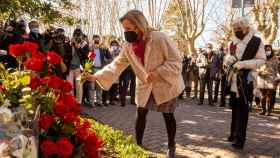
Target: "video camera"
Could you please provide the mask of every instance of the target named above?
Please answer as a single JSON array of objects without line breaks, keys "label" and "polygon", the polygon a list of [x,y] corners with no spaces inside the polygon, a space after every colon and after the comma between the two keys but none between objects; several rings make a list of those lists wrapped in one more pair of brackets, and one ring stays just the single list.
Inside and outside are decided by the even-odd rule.
[{"label": "video camera", "polygon": [[11,18],[7,20],[4,26],[4,31],[7,33],[12,34],[16,33],[25,34],[26,32],[26,25],[24,20],[18,20],[18,22],[15,18]]}]

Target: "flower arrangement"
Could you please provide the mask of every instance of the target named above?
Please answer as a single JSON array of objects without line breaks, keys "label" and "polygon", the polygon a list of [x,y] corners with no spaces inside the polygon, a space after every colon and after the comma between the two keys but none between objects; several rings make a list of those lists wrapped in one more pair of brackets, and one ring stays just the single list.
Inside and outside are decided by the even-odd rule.
[{"label": "flower arrangement", "polygon": [[[10,54],[16,58],[19,64],[18,68],[15,70],[6,70],[4,66],[0,64],[0,107],[12,112],[18,112],[26,118],[20,121],[21,127],[32,129],[39,139],[38,140],[39,156],[45,158],[67,158],[74,157],[97,158],[99,157],[99,149],[102,147],[103,143],[101,139],[97,137],[95,132],[91,127],[90,122],[81,118],[80,115],[80,106],[73,95],[71,95],[72,86],[69,82],[58,77],[52,73],[56,64],[60,64],[63,58],[54,52],[49,52],[45,54],[38,51],[38,45],[30,42],[25,42],[21,44],[10,45],[9,50]],[[92,65],[85,65],[85,72],[90,72]],[[90,54],[88,64],[94,59],[95,54]],[[9,115],[3,115],[0,112],[0,116],[11,116]],[[10,114],[8,111],[6,114]]]}]

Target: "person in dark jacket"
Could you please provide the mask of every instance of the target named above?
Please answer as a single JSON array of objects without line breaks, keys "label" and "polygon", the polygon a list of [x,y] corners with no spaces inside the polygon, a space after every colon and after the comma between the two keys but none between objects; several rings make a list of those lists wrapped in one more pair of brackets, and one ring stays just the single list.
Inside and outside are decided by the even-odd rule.
[{"label": "person in dark jacket", "polygon": [[204,96],[205,90],[206,85],[207,85],[208,95],[209,105],[213,105],[213,98],[212,94],[213,82],[214,79],[217,75],[219,69],[219,65],[220,65],[218,56],[214,53],[212,44],[208,43],[206,46],[206,52],[199,55],[197,61],[197,65],[199,68],[200,86],[200,92],[199,101],[198,105],[202,105],[204,100]]},{"label": "person in dark jacket", "polygon": [[3,31],[0,37],[0,63],[2,63],[4,64],[6,68],[16,68],[18,64],[15,58],[10,55],[9,52],[9,46],[12,44],[21,43],[25,41],[26,30],[25,21],[21,20],[17,21],[14,19],[12,19],[7,21],[4,28],[4,33]]},{"label": "person in dark jacket", "polygon": [[82,103],[83,89],[82,85],[80,85],[78,81],[81,74],[81,66],[84,65],[85,61],[87,57],[88,51],[89,53],[89,48],[88,44],[84,41],[82,37],[83,35],[82,31],[80,29],[76,29],[74,32],[73,37],[71,43],[71,51],[66,51],[64,57],[64,63],[66,64],[67,70],[67,79],[73,86],[73,92],[72,92],[76,97],[79,103]]}]

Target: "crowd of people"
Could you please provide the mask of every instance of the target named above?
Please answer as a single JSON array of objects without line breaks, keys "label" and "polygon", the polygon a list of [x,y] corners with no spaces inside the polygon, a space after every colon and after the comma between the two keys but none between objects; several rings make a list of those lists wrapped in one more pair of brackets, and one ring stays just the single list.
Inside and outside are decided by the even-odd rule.
[{"label": "crowd of people", "polygon": [[121,106],[126,106],[126,97],[127,95],[131,96],[131,101],[130,103],[135,105],[135,75],[130,66],[125,70],[109,91],[104,91],[99,85],[94,82],[87,82],[82,85],[79,80],[85,62],[88,58],[88,52],[94,52],[96,56],[94,61],[93,70],[94,73],[100,70],[118,56],[122,49],[119,40],[113,40],[107,45],[102,41],[102,37],[94,34],[91,41],[87,35],[86,36],[79,27],[75,29],[71,38],[67,36],[64,29],[59,27],[51,27],[47,29],[42,33],[40,33],[41,28],[38,20],[31,20],[28,24],[29,33],[27,33],[26,22],[22,20],[16,20],[12,19],[7,21],[0,33],[0,62],[4,64],[8,68],[17,68],[17,62],[15,58],[9,55],[9,45],[23,42],[24,41],[28,41],[37,43],[41,52],[45,53],[49,51],[54,51],[63,57],[63,62],[54,69],[56,74],[62,78],[66,79],[72,83],[73,87],[73,93],[81,104],[92,106],[105,106],[117,104],[116,100],[119,101]]},{"label": "crowd of people", "polygon": [[[29,33],[27,33],[26,21],[20,20],[8,20],[0,33],[0,61],[8,68],[17,68],[17,62],[9,53],[9,45],[25,41],[29,41],[37,43],[41,52],[54,51],[63,57],[63,62],[56,66],[55,73],[59,76],[71,82],[73,86],[73,93],[81,104],[91,106],[126,105],[128,94],[130,98],[130,104],[138,105],[136,127],[137,144],[141,145],[145,126],[145,118],[149,108],[163,113],[167,127],[169,142],[169,155],[175,152],[174,141],[176,129],[176,122],[173,115],[175,108],[175,99],[193,98],[198,101],[198,105],[205,105],[205,95],[207,86],[207,96],[209,105],[213,106],[218,103],[220,107],[225,107],[227,102],[226,96],[230,96],[229,105],[232,109],[232,118],[231,131],[228,140],[234,142],[232,146],[241,150],[245,143],[248,114],[254,100],[258,107],[261,103],[262,110],[261,115],[271,115],[275,103],[277,84],[279,80],[279,60],[271,45],[264,45],[260,38],[255,36],[248,22],[241,18],[231,25],[235,36],[229,44],[222,43],[215,50],[213,44],[207,43],[205,48],[199,48],[196,53],[184,53],[179,60],[176,49],[165,41],[165,37],[149,28],[142,13],[132,11],[119,21],[124,25],[126,41],[130,42],[135,55],[128,55],[130,47],[117,40],[112,40],[106,45],[99,34],[89,37],[79,28],[75,29],[71,38],[67,37],[64,29],[52,27],[46,29],[44,33],[40,33],[40,25],[38,21],[32,19],[28,24]],[[92,76],[84,83],[80,82],[82,70],[89,52],[95,52],[95,57],[92,70],[96,76]],[[156,63],[158,67],[157,72],[146,74],[142,68],[152,67]],[[176,95],[183,87],[180,81],[180,77],[176,78],[177,70],[180,70],[185,86],[181,94]],[[149,54],[154,61],[146,65],[144,54],[151,51],[155,52]],[[175,91],[167,95],[160,92],[160,87],[164,87],[168,91]],[[154,55],[158,48],[162,49],[164,55]],[[159,91],[156,91],[156,87],[151,88],[148,82],[153,82],[154,86],[158,86]],[[173,61],[182,61],[182,67]],[[141,17],[142,21],[136,21],[134,17]],[[144,82],[143,76],[147,76],[148,83]],[[152,37],[146,36],[145,32],[151,33]],[[150,38],[157,42],[149,43]],[[163,45],[163,48],[159,48],[156,44]],[[140,35],[145,40],[139,40]],[[138,60],[134,60],[136,54]],[[159,104],[158,108],[153,106]],[[148,91],[152,94],[147,95]]]}]

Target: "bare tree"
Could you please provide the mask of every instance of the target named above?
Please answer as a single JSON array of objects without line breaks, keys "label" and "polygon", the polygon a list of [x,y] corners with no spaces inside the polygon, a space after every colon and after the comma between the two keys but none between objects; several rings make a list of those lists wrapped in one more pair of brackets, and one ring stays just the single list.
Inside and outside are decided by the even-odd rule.
[{"label": "bare tree", "polygon": [[280,0],[265,0],[267,1],[256,0],[256,4],[252,10],[252,15],[253,13],[254,20],[257,26],[257,30],[260,32],[262,37],[267,44],[272,44],[276,38],[277,37],[278,27],[278,22],[279,24],[278,18],[278,14],[279,10]]},{"label": "bare tree", "polygon": [[[175,35],[174,39],[177,43],[179,47],[184,53],[194,54],[196,53],[195,42],[197,38],[201,35],[204,30],[206,25],[205,24],[209,14],[207,14],[206,7],[208,4],[208,0],[175,0],[170,3],[168,8],[165,14],[164,21],[165,27],[171,29],[173,33],[173,35],[175,31]],[[213,6],[208,7],[210,13],[216,3],[215,1],[212,5]]]}]

